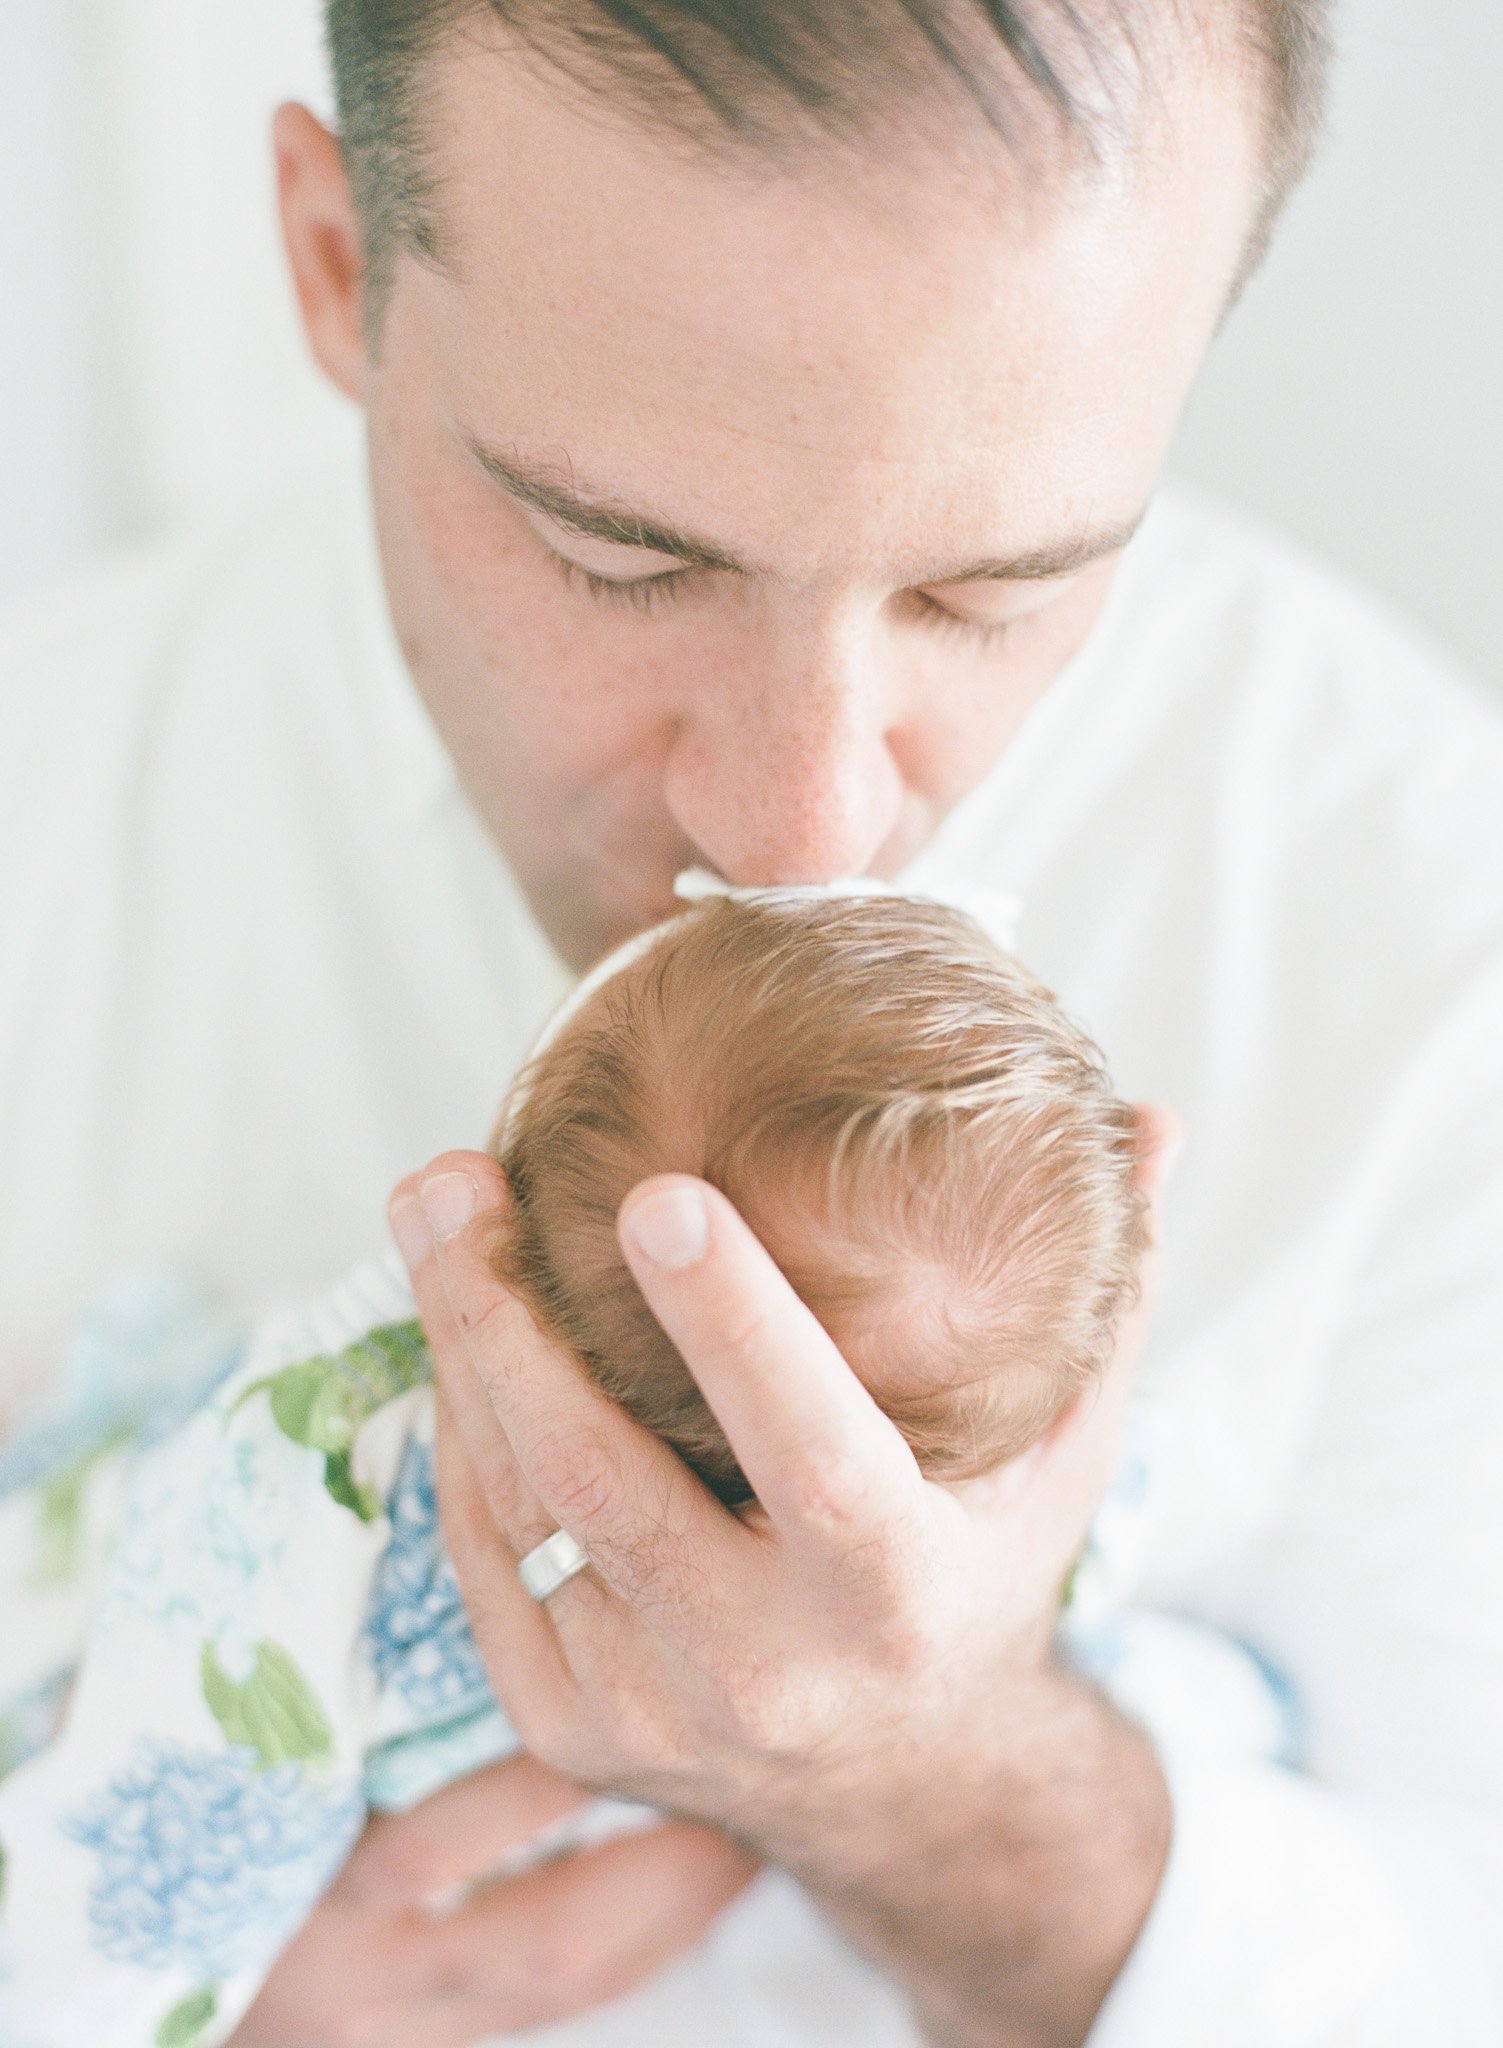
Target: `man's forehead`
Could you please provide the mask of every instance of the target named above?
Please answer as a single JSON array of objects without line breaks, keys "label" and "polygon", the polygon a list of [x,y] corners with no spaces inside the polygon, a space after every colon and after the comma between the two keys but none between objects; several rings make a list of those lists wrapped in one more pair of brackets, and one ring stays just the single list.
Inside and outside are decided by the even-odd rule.
[{"label": "man's forehead", "polygon": [[[957,137],[951,149],[850,146],[814,157],[795,175],[747,160],[720,162],[623,119],[506,50],[482,45],[439,65],[429,129],[436,249],[442,266],[481,297],[497,291],[555,316],[602,322],[601,343],[645,330],[658,348],[709,337],[720,359],[761,354],[763,366],[818,383],[859,372],[862,330],[901,329],[908,350],[945,335],[961,318],[1010,324],[1013,348],[1039,330],[1041,305],[1066,282],[1106,314],[1150,258],[1192,243],[1210,215],[1245,219],[1247,193],[1206,202],[1206,162],[1189,160],[1169,193],[1100,173],[1087,189],[1062,190],[1036,155],[1024,166],[995,138]],[[1249,153],[1245,140],[1214,152],[1236,188]],[[986,361],[969,366],[979,382],[992,374]],[[882,382],[903,368],[889,359]]]},{"label": "man's forehead", "polygon": [[[446,67],[440,108],[440,267],[420,283],[431,317],[423,346],[439,358],[453,418],[486,446],[575,460],[604,494],[635,510],[667,508],[680,523],[719,537],[728,494],[746,509],[742,546],[797,519],[838,547],[829,525],[858,511],[871,539],[890,510],[892,532],[959,525],[955,547],[1014,553],[1136,516],[1150,486],[1166,423],[1213,329],[1249,202],[1223,179],[1191,178],[1181,203],[1150,202],[1118,186],[1040,213],[1013,167],[971,187],[944,160],[842,163],[821,179],[719,174],[696,155],[599,113],[493,49]],[[1017,527],[1002,532],[989,506],[1017,513]]]},{"label": "man's forehead", "polygon": [[475,1],[429,48],[424,70],[445,94],[458,76],[507,71],[507,83],[597,129],[644,137],[718,175],[759,179],[835,163],[881,162],[926,152],[959,164],[971,179],[1009,162],[1035,184],[1104,168],[1130,140],[1148,72],[1144,59],[1166,24],[1179,26],[1183,0],[1141,0],[1131,26],[1119,0],[1038,7],[1031,27],[1011,5],[994,11],[987,0],[831,0],[805,7],[761,0],[740,7],[613,0],[521,0],[503,12]]},{"label": "man's forehead", "polygon": [[[1032,37],[1032,47],[1070,103],[1068,112],[1006,53],[1007,22],[982,4],[967,24],[965,0],[954,11],[965,30],[958,64],[936,63],[921,29],[914,53],[931,61],[893,65],[894,49],[865,49],[863,74],[842,83],[832,47],[816,67],[825,101],[858,103],[866,110],[855,128],[800,119],[790,72],[765,80],[768,100],[784,110],[769,134],[758,113],[744,125],[702,104],[716,98],[652,62],[651,11],[602,5],[601,14],[638,18],[642,44],[633,52],[619,31],[602,36],[599,60],[573,65],[559,50],[571,40],[588,52],[591,0],[556,10],[556,31],[525,1],[514,11],[523,31],[478,7],[424,61],[417,169],[441,201],[477,184],[499,193],[575,170],[638,183],[641,169],[677,170],[676,205],[697,187],[717,211],[736,187],[750,193],[784,181],[820,192],[924,239],[936,205],[952,201],[1011,225],[1053,217],[1091,192],[1153,178],[1175,154],[1164,146],[1183,109],[1214,105],[1217,123],[1262,132],[1260,93],[1245,61],[1229,65],[1200,0],[1147,0],[1128,11],[1116,0],[1088,0],[1055,9],[1066,39]],[[863,37],[944,9],[949,0],[901,0],[872,8]],[[861,7],[836,2],[820,35],[864,18]],[[994,71],[1000,81],[998,100],[984,81]]]}]

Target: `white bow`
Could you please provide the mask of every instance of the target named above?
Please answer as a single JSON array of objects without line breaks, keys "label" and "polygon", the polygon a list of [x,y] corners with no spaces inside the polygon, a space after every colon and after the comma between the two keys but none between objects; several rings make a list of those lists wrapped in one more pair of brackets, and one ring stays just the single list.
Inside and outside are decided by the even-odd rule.
[{"label": "white bow", "polygon": [[1021,907],[1014,896],[970,884],[941,893],[863,875],[825,883],[748,887],[733,885],[706,868],[697,866],[684,870],[674,881],[674,895],[688,905],[716,899],[755,903],[818,901],[881,897],[900,899],[955,909],[973,918],[1001,948],[1012,949]]},{"label": "white bow", "polygon": [[[1019,911],[1017,899],[997,891],[968,886],[941,894],[865,876],[818,884],[739,888],[703,867],[691,867],[675,878],[674,895],[687,906],[721,898],[736,902],[778,902],[886,897],[956,909],[972,917],[1000,948],[1011,950]],[[651,949],[678,921],[672,916],[633,935],[586,974],[550,1017],[530,1049],[529,1062],[547,1049],[599,988]],[[515,1081],[504,1110],[504,1123],[510,1125],[522,1095]]]}]

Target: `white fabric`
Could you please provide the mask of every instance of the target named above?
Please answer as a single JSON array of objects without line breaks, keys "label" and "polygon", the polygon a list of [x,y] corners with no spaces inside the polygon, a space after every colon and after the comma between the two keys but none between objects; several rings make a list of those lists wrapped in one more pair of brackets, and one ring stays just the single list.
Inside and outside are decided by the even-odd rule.
[{"label": "white fabric", "polygon": [[[978,884],[1021,897],[1020,950],[1104,1042],[1121,1088],[1174,1103],[1190,1134],[1166,1223],[1166,1287],[1147,1372],[1163,1446],[1141,1577],[1143,1601],[1252,1640],[1293,1677],[1307,1718],[1302,1772],[1240,1765],[1163,1734],[1178,1823],[1170,1874],[1090,2048],[1305,2048],[1494,2048],[1503,2029],[1503,1195],[1503,728],[1386,619],[1260,536],[1195,506],[1163,504],[1133,547],[1105,622],[994,774],[909,873],[914,887]],[[72,1314],[112,1267],[147,1256],[195,1259],[251,1294],[318,1281],[369,1249],[389,1182],[442,1145],[483,1138],[503,1080],[566,982],[469,811],[392,652],[355,490],[342,487],[120,574],[16,624],[0,645],[0,1339],[11,1406],[28,1408]],[[830,1936],[787,1884],[759,1884],[694,1954],[622,2005],[539,2036],[562,2048],[911,2042],[900,1999]]]}]

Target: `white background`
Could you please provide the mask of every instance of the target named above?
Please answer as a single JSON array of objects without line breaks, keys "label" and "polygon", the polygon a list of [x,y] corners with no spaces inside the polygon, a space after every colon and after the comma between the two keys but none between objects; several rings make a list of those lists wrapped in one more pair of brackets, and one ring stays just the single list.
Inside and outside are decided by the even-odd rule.
[{"label": "white background", "polygon": [[[125,541],[260,489],[355,431],[353,419],[315,383],[296,339],[272,221],[266,121],[278,98],[297,94],[327,107],[315,0],[0,0],[0,598],[38,587]],[[1286,222],[1272,258],[1218,345],[1191,405],[1176,469],[1272,517],[1400,603],[1502,689],[1503,555],[1503,0],[1345,0],[1338,90],[1323,162]]]}]

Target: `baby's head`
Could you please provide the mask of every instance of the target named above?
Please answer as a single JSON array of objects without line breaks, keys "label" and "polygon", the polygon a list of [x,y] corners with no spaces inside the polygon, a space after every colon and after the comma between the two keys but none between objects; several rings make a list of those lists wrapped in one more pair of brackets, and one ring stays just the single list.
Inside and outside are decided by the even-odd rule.
[{"label": "baby's head", "polygon": [[650,1313],[618,1249],[616,1212],[634,1185],[663,1171],[700,1175],[728,1196],[935,1479],[971,1478],[1021,1451],[1106,1363],[1117,1318],[1134,1295],[1145,1236],[1131,1110],[1113,1095],[1097,1051],[1044,990],[962,913],[911,898],[772,894],[742,900],[712,899],[686,911],[590,993],[518,1078],[496,1144],[515,1199],[497,1269],[614,1399],[672,1445],[726,1502],[747,1500],[747,1483],[685,1365]]}]

